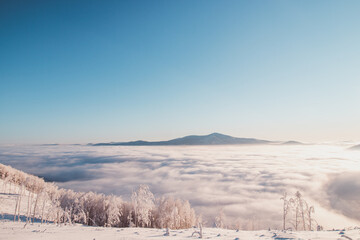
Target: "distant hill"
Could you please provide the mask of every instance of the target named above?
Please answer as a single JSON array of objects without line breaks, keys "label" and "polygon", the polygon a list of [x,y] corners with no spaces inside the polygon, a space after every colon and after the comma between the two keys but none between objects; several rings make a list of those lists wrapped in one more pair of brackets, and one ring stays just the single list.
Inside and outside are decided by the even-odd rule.
[{"label": "distant hill", "polygon": [[360,150],[360,144],[358,145],[356,145],[349,148],[349,149],[354,150]]},{"label": "distant hill", "polygon": [[88,144],[94,146],[164,146],[187,145],[224,145],[247,144],[268,144],[273,142],[251,138],[238,138],[218,133],[213,133],[208,135],[192,135],[174,139],[166,141],[154,141],[154,142],[139,140],[140,141],[122,142],[99,143],[93,144]]},{"label": "distant hill", "polygon": [[303,145],[305,144],[297,141],[286,141],[288,142],[284,142],[281,144],[286,145]]}]

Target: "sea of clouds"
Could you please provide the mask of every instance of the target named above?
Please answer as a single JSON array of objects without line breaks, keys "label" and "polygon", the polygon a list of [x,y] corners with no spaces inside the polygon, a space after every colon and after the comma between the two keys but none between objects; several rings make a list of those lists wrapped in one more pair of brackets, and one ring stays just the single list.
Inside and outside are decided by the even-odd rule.
[{"label": "sea of clouds", "polygon": [[170,195],[189,200],[199,215],[200,213],[210,227],[221,210],[224,212],[229,225],[237,222],[244,228],[280,228],[282,218],[282,203],[280,199],[283,192],[287,191],[289,195],[294,194],[297,190],[301,191],[305,199],[315,207],[315,217],[320,224],[328,228],[337,228],[353,225],[360,225],[360,151],[349,151],[345,145],[271,145],[205,146],[95,146],[73,145],[30,145],[26,146],[0,146],[0,163],[43,177],[48,181],[55,181],[59,186],[79,191],[92,191],[119,195],[128,200],[133,190],[140,184],[148,184],[155,196]]}]

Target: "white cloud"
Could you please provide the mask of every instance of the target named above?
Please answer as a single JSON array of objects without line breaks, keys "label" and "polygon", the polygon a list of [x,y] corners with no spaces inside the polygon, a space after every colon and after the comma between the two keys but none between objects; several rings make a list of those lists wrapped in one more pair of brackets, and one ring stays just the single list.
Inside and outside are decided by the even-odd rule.
[{"label": "white cloud", "polygon": [[358,212],[350,210],[359,206],[359,174],[352,174],[353,171],[360,171],[360,151],[348,151],[342,146],[317,146],[313,145],[299,146],[211,146],[167,147],[83,146],[59,145],[57,146],[44,146],[0,147],[0,162],[36,175],[43,176],[47,179],[57,181],[60,186],[82,191],[93,191],[118,194],[128,198],[132,190],[140,184],[148,184],[156,195],[172,195],[190,200],[191,204],[211,223],[213,217],[223,208],[229,221],[256,219],[261,227],[279,227],[281,220],[281,205],[280,196],[286,189],[290,194],[300,189],[307,200],[317,206],[321,224],[330,227],[335,226],[340,220],[342,224],[356,224],[338,213],[360,220]]}]

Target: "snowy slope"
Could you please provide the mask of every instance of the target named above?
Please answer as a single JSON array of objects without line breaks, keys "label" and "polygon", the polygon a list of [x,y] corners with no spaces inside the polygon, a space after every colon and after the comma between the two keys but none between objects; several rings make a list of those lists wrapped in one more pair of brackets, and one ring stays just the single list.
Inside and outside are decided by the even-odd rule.
[{"label": "snowy slope", "polygon": [[[7,184],[5,188],[4,184],[4,180],[0,179],[0,214],[1,214],[0,218],[3,219],[7,219],[12,220],[14,219],[14,215],[15,207],[18,196],[18,194],[20,187],[16,185],[12,184]],[[24,195],[21,200],[20,207],[20,218],[25,221],[26,216],[27,212],[27,203],[28,205],[27,199],[26,195],[27,197],[29,193],[30,192],[24,189],[23,191],[23,195]],[[48,204],[47,207],[49,207]]]},{"label": "snowy slope", "polygon": [[[57,226],[53,224],[41,224],[26,225],[24,228],[24,223],[3,222],[3,220],[0,224],[0,239],[4,239],[21,240],[25,239],[30,240],[36,239],[65,240],[93,239],[100,240],[110,239],[117,240],[130,240],[151,239],[155,240],[162,239],[176,239],[181,240],[198,239],[192,235],[194,229],[178,230],[170,230],[170,236],[164,236],[165,230],[161,229],[135,228],[109,228],[89,227],[80,225],[66,226]],[[337,231],[305,232],[290,232],[284,233],[280,231],[269,231],[265,230],[259,231],[240,231],[210,228],[203,229],[204,234],[203,239],[231,240],[240,239],[289,239],[321,239],[325,240],[330,239],[360,239],[359,230]]]}]

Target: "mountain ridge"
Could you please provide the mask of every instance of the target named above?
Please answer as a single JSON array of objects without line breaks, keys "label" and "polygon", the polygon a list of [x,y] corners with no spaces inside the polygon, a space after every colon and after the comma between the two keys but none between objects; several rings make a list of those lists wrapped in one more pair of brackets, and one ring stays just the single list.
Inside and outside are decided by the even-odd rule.
[{"label": "mountain ridge", "polygon": [[207,135],[191,135],[179,138],[177,138],[165,141],[147,141],[141,140],[125,142],[120,142],[98,143],[93,144],[91,142],[87,145],[98,146],[165,146],[188,145],[225,145],[248,144],[266,144],[273,143],[270,141],[252,138],[239,138],[215,132]]},{"label": "mountain ridge", "polygon": [[360,150],[360,144],[356,145],[355,145],[349,148],[351,150]]}]

